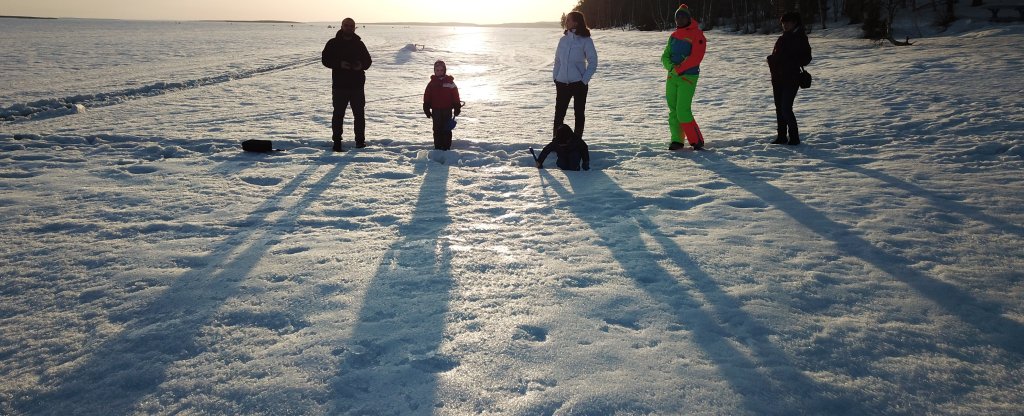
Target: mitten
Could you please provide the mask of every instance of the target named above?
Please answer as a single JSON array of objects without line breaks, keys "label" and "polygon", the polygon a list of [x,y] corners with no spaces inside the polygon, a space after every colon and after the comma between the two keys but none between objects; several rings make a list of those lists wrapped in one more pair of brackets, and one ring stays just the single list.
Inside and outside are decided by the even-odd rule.
[{"label": "mitten", "polygon": [[424,103],[423,106],[423,111],[426,117],[431,118],[432,116],[431,109],[428,103]]},{"label": "mitten", "polygon": [[456,105],[454,108],[454,116],[459,116],[461,111],[461,107],[460,105]]}]

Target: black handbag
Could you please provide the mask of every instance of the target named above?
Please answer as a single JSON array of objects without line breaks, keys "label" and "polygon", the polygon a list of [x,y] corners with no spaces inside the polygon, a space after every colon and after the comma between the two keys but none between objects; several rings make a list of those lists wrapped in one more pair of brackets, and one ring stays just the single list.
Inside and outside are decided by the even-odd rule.
[{"label": "black handbag", "polygon": [[263,140],[251,139],[242,142],[242,147],[244,151],[253,152],[259,152],[264,153],[273,151],[272,142],[268,140]]},{"label": "black handbag", "polygon": [[798,84],[800,88],[805,89],[810,88],[812,81],[812,77],[810,73],[806,71],[802,66],[801,71],[798,76]]}]

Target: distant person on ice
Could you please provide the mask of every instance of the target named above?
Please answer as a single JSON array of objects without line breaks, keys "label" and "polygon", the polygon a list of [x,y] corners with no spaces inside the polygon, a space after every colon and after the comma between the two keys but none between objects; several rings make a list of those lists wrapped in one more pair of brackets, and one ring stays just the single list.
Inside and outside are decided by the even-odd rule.
[{"label": "distant person on ice", "polygon": [[553,151],[557,154],[556,164],[560,169],[565,170],[579,171],[582,166],[582,170],[586,171],[590,168],[589,164],[590,160],[588,146],[568,125],[562,124],[556,128],[555,138],[549,144],[545,146],[540,154],[537,158],[536,165],[537,169],[543,169],[543,164],[548,155]]},{"label": "distant person on ice", "polygon": [[454,78],[446,74],[446,65],[444,61],[439,60],[434,63],[434,72],[426,88],[423,99],[423,110],[426,116],[433,119],[433,131],[434,149],[449,151],[452,143],[452,125],[453,118],[461,113],[461,103],[458,88],[454,82]]},{"label": "distant person on ice", "polygon": [[556,100],[553,133],[564,121],[570,99],[573,103],[575,126],[575,133],[582,139],[585,125],[585,110],[589,84],[597,69],[598,61],[597,52],[588,27],[584,15],[576,10],[567,14],[564,23],[565,28],[564,35],[559,41],[556,51],[553,68],[553,78],[556,85]]},{"label": "distant person on ice", "polygon": [[669,109],[669,124],[671,136],[670,151],[684,148],[683,135],[694,150],[701,150],[704,145],[704,139],[692,112],[692,102],[700,72],[699,66],[706,52],[706,39],[696,20],[692,19],[687,4],[681,4],[675,14],[676,29],[670,36],[661,58],[664,67],[668,72],[666,86],[666,97]]},{"label": "distant person on ice", "polygon": [[801,16],[795,12],[790,12],[783,15],[780,20],[783,29],[783,33],[776,42],[772,54],[766,58],[770,69],[774,101],[777,116],[778,136],[771,144],[779,144],[798,145],[800,141],[797,121],[793,108],[796,96],[799,89],[799,77],[802,67],[809,64],[812,58],[810,45],[803,26]]},{"label": "distant person on ice", "polygon": [[335,38],[328,40],[322,53],[322,64],[332,70],[332,93],[333,113],[331,126],[334,151],[342,151],[342,136],[344,119],[346,108],[351,105],[354,121],[356,148],[365,148],[365,94],[364,90],[365,78],[365,70],[371,66],[372,60],[365,45],[359,36],[355,34],[356,24],[352,18],[345,18]]}]

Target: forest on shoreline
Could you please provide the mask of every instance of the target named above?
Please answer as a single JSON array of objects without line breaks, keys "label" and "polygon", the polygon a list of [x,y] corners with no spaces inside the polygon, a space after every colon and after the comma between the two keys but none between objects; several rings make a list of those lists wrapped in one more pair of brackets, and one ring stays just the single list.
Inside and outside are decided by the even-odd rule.
[{"label": "forest on shoreline", "polygon": [[[785,12],[796,11],[802,15],[805,26],[809,29],[824,28],[841,24],[860,24],[863,28],[865,37],[871,39],[883,39],[891,37],[891,25],[897,14],[901,12],[926,13],[934,17],[933,25],[946,26],[956,20],[955,8],[957,0],[724,0],[580,0],[573,10],[583,12],[590,27],[599,29],[622,28],[641,30],[665,30],[674,27],[673,14],[681,2],[686,3],[694,17],[699,21],[704,29],[722,28],[744,33],[768,33],[778,29],[777,19]],[[971,6],[981,6],[985,0],[971,0]]]}]

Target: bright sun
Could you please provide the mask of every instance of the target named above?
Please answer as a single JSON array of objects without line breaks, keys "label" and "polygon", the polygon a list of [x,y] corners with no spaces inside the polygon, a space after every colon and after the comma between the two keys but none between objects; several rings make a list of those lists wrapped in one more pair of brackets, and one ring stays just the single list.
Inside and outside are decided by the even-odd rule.
[{"label": "bright sun", "polygon": [[394,11],[406,15],[399,21],[453,22],[481,24],[520,23],[547,21],[558,21],[563,13],[568,12],[576,4],[576,0],[522,0],[511,2],[480,0],[450,0],[420,1],[392,0],[390,3],[395,5]]}]

